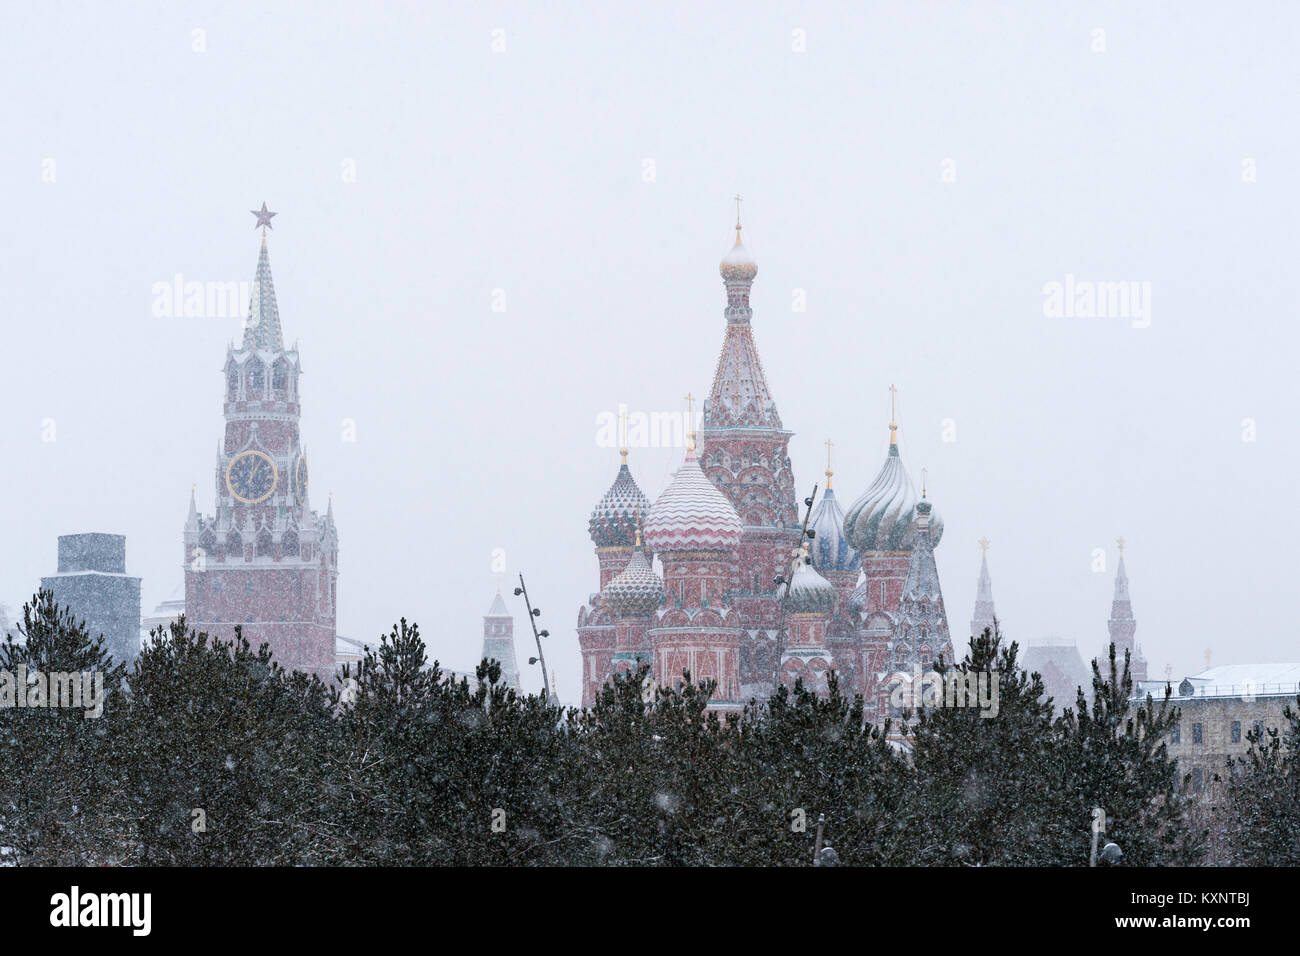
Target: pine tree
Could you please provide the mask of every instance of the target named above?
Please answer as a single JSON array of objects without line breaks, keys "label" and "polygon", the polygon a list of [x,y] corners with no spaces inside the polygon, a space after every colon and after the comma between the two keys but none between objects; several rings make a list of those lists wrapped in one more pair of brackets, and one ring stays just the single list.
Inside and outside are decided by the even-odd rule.
[{"label": "pine tree", "polygon": [[[1018,667],[1018,644],[1003,645],[1002,635],[986,628],[982,635],[972,638],[965,659],[957,665],[937,664],[940,681],[959,680],[977,699],[971,702],[964,691],[942,701],[940,706],[920,708],[913,731],[913,784],[901,810],[893,863],[904,865],[1049,865],[1062,828],[1058,762],[1061,747],[1041,678]],[[978,707],[978,680],[984,679],[986,707]]]},{"label": "pine tree", "polygon": [[115,758],[121,769],[122,812],[131,826],[130,862],[157,865],[294,865],[327,862],[334,858],[341,830],[330,816],[323,774],[332,731],[331,699],[320,679],[279,667],[265,643],[255,652],[238,626],[233,641],[225,642],[191,630],[182,618],[154,632],[130,674],[130,710],[116,742]]},{"label": "pine tree", "polygon": [[1133,710],[1129,651],[1120,670],[1114,644],[1110,645],[1108,677],[1103,678],[1099,664],[1093,661],[1093,703],[1091,710],[1081,688],[1077,696],[1077,714],[1068,708],[1057,721],[1064,743],[1059,771],[1064,774],[1069,816],[1058,853],[1061,864],[1087,865],[1092,809],[1099,806],[1106,813],[1106,838],[1120,846],[1126,866],[1190,865],[1201,861],[1205,833],[1192,830],[1188,822],[1185,786],[1179,787],[1177,761],[1168,755],[1167,736],[1181,714],[1169,701],[1173,690],[1167,686],[1164,698],[1157,706],[1150,694]]},{"label": "pine tree", "polygon": [[[21,864],[91,865],[114,859],[112,809],[114,772],[110,752],[111,729],[123,708],[123,666],[110,658],[102,635],[93,638],[67,607],[58,607],[51,591],[41,590],[23,608],[17,636],[7,634],[0,648],[0,671],[15,684],[21,667],[35,684],[8,687],[11,693],[33,703],[36,684],[44,683],[42,707],[19,707],[10,699],[0,709],[0,728],[4,773],[0,775],[0,847],[8,848],[7,859]],[[83,702],[97,675],[102,682],[103,714],[89,717],[84,706],[57,707],[50,674],[81,674]]]}]

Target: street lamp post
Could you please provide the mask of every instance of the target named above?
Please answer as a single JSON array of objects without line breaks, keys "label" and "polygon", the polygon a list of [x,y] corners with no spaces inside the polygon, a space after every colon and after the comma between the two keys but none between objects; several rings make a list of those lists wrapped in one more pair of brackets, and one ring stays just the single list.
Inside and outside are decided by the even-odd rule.
[{"label": "street lamp post", "polygon": [[540,663],[543,677],[543,685],[542,696],[545,701],[550,693],[550,684],[542,646],[541,638],[549,636],[549,632],[544,629],[539,631],[536,622],[541,613],[540,609],[532,607],[522,573],[519,575],[520,586],[514,589],[514,595],[524,597],[537,648],[537,657],[529,657],[529,664]]}]

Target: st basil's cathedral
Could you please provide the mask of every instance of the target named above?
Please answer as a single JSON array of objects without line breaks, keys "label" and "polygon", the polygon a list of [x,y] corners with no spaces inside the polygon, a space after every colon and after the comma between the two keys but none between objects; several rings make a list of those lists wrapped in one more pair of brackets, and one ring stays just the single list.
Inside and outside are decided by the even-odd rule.
[{"label": "st basil's cathedral", "polygon": [[[889,453],[874,481],[844,513],[835,494],[828,462],[825,487],[809,517],[810,537],[804,538],[788,444],[793,433],[785,428],[768,386],[754,337],[750,293],[758,265],[743,245],[738,221],[735,244],[719,265],[726,295],[724,339],[698,434],[688,433],[684,463],[653,503],[633,479],[625,446],[619,471],[591,514],[589,529],[599,566],[599,589],[579,611],[577,629],[582,656],[582,704],[589,707],[611,675],[649,661],[655,682],[670,685],[688,672],[693,680],[717,683],[711,706],[718,711],[738,710],[751,698],[765,699],[777,677],[825,692],[828,671],[835,669],[845,694],[862,693],[872,719],[888,716],[894,675],[928,673],[939,656],[952,662],[953,651],[934,554],[943,532],[943,521],[923,492],[918,495],[900,457],[896,423],[891,420]],[[653,568],[658,556],[663,577]]]}]

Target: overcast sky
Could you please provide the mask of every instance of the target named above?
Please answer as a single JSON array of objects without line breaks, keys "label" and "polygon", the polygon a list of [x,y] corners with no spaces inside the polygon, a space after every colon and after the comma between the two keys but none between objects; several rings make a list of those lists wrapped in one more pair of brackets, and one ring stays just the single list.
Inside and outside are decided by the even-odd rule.
[{"label": "overcast sky", "polygon": [[[836,489],[845,507],[871,482],[887,451],[890,383],[898,385],[901,452],[915,481],[928,468],[930,496],[947,524],[937,557],[955,643],[962,646],[974,599],[981,536],[987,536],[997,609],[1015,640],[1074,639],[1088,658],[1105,642],[1117,537],[1125,537],[1138,637],[1155,677],[1216,664],[1300,659],[1294,626],[1297,296],[1297,7],[1283,3],[407,4],[7,3],[0,10],[0,168],[7,228],[0,231],[5,370],[0,430],[0,598],[14,608],[55,568],[57,535],[89,530],[127,534],[128,571],[142,577],[145,613],[181,588],[181,534],[192,482],[210,512],[226,343],[240,336],[238,319],[154,317],[155,282],[251,280],[259,244],[249,211],[265,200],[277,213],[269,245],[283,328],[302,353],[303,424],[317,509],[332,489],[340,538],[339,632],[372,640],[402,616],[419,622],[434,655],[453,668],[471,668],[495,586],[492,549],[505,549],[508,583],[522,570],[543,613],[562,699],[576,700],[580,657],[573,622],[598,576],[586,519],[617,470],[618,452],[598,442],[597,417],[615,410],[678,411],[687,392],[707,394],[724,329],[718,261],[732,243],[733,194],[743,194],[746,243],[758,261],[753,325],[802,491],[822,479],[826,438],[835,440]],[[1045,285],[1073,281],[1150,283],[1150,318],[1045,315]],[[653,499],[681,461],[681,448],[632,449],[631,470]],[[534,687],[521,602],[506,593],[518,616],[520,668]]]}]

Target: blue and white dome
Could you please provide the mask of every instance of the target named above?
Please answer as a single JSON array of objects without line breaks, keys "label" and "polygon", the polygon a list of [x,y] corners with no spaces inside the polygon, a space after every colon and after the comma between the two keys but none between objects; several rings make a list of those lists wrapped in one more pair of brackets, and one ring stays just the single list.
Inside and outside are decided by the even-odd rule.
[{"label": "blue and white dome", "polygon": [[[916,504],[921,500],[903,466],[896,441],[891,441],[888,457],[872,484],[853,504],[844,520],[844,534],[848,541],[858,552],[911,550],[915,539]],[[937,545],[942,535],[943,521],[937,512],[931,512],[929,529],[931,545]]]},{"label": "blue and white dome", "polygon": [[844,515],[830,486],[828,470],[828,483],[821,499],[811,517],[810,526],[815,533],[810,551],[813,566],[820,572],[835,571],[859,571],[861,564],[860,557],[844,535]]}]

